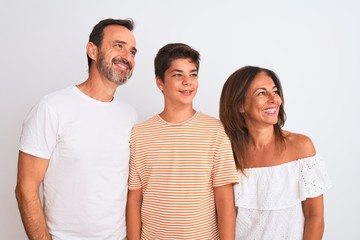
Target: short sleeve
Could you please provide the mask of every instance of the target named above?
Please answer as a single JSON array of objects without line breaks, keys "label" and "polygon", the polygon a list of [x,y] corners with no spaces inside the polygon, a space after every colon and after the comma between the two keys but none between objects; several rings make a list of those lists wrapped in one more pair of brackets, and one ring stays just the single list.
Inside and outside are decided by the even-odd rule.
[{"label": "short sleeve", "polygon": [[22,129],[22,133],[20,138],[19,149],[21,151],[41,158],[50,159],[52,153],[56,145],[57,140],[58,122],[57,113],[43,100],[34,106],[28,114],[23,123]]},{"label": "short sleeve", "polygon": [[214,167],[213,172],[213,187],[217,187],[229,184],[235,184],[239,182],[232,149],[230,141],[222,127],[220,127],[215,141]]},{"label": "short sleeve", "polygon": [[136,190],[141,188],[141,183],[140,178],[138,174],[136,165],[138,164],[137,157],[136,138],[136,134],[133,127],[131,134],[130,141],[130,154],[129,171],[129,175],[128,186],[129,190]]},{"label": "short sleeve", "polygon": [[301,169],[300,170],[300,177],[299,182],[300,186],[300,193],[302,198],[311,198],[319,196],[323,194],[327,190],[331,187],[331,182],[326,168],[325,163],[321,158],[316,156],[315,158],[309,158],[304,161]]}]

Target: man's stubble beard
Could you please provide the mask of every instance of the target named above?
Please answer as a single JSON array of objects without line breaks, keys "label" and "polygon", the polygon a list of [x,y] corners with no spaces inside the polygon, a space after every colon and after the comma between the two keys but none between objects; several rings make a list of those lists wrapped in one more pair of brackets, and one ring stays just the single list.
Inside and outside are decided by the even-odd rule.
[{"label": "man's stubble beard", "polygon": [[[110,67],[106,62],[103,54],[100,52],[98,60],[96,64],[97,67],[100,73],[102,73],[109,81],[113,82],[119,86],[125,84],[130,78],[132,74],[132,72],[128,74],[127,75],[127,71],[122,71],[119,69],[118,71],[121,73],[116,73],[117,70],[113,67],[112,63],[118,61],[127,61],[117,58],[113,58]],[[131,70],[131,66],[129,66],[130,71]]]}]

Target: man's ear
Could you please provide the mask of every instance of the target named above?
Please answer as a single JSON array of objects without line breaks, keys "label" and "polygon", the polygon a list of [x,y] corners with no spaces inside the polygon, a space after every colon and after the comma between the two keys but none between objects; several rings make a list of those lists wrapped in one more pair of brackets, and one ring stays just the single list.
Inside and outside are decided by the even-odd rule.
[{"label": "man's ear", "polygon": [[93,43],[92,42],[88,42],[86,47],[87,51],[87,54],[92,60],[96,60],[98,55],[98,50],[97,46]]},{"label": "man's ear", "polygon": [[160,77],[156,77],[156,85],[158,86],[159,90],[163,91],[164,86],[164,82],[162,81]]}]

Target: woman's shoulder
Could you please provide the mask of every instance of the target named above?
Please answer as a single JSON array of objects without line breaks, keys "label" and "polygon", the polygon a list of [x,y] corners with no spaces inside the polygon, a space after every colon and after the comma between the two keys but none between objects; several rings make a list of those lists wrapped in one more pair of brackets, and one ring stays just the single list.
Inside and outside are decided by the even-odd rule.
[{"label": "woman's shoulder", "polygon": [[292,157],[292,159],[299,159],[313,156],[317,153],[316,152],[314,145],[311,139],[311,138],[306,135],[303,134],[286,131],[284,129],[283,133],[285,137],[286,149],[286,150]]}]

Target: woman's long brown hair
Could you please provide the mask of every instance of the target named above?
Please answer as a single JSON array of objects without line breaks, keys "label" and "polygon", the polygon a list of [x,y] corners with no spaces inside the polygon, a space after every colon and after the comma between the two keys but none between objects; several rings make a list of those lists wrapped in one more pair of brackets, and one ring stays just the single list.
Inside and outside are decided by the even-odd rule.
[{"label": "woman's long brown hair", "polygon": [[223,87],[220,99],[220,119],[224,127],[226,133],[230,139],[232,146],[236,167],[243,172],[246,165],[246,161],[248,153],[247,146],[249,142],[249,135],[244,116],[244,113],[240,112],[240,108],[244,105],[246,92],[248,91],[250,85],[258,73],[265,72],[273,80],[276,87],[277,87],[278,93],[282,100],[282,103],[279,110],[278,121],[274,126],[274,130],[276,139],[276,145],[277,143],[282,150],[285,145],[285,138],[281,130],[286,120],[286,115],[284,109],[284,102],[283,93],[280,81],[276,74],[271,70],[254,66],[245,66],[232,73],[226,81]]}]

